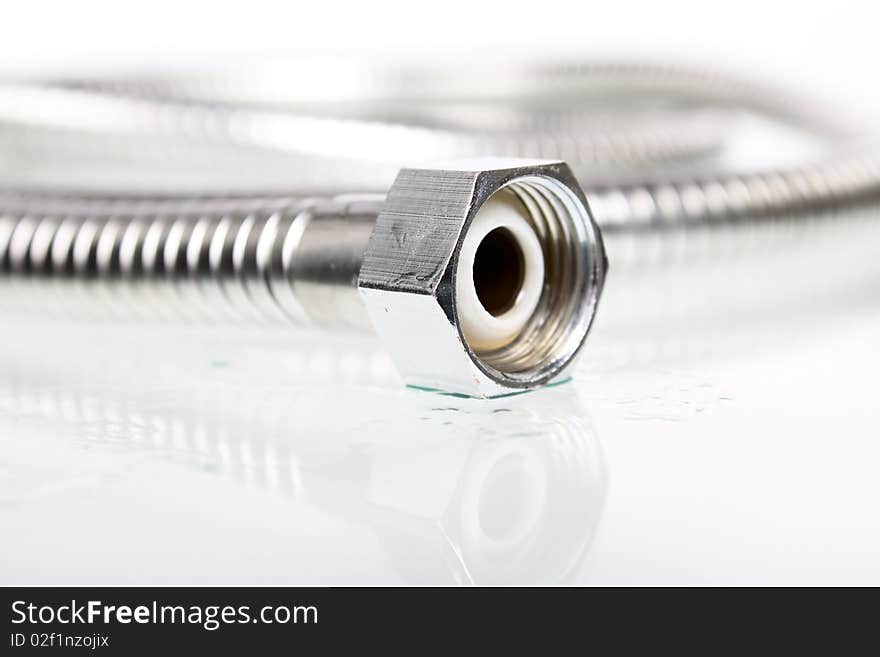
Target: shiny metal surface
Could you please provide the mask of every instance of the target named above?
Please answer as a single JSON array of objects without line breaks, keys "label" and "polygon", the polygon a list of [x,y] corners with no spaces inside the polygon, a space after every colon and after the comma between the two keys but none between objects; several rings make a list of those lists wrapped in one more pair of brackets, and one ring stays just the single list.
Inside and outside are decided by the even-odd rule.
[{"label": "shiny metal surface", "polygon": [[[537,163],[505,159],[478,161],[474,167],[403,169],[390,189],[365,253],[359,279],[362,296],[377,332],[382,338],[408,384],[485,398],[530,389],[565,378],[590,329],[603,286],[607,264],[603,243],[586,201],[568,166],[560,162]],[[460,252],[472,233],[468,230],[485,202],[501,189],[513,192],[525,208],[545,256],[542,296],[529,321],[510,344],[486,351],[473,347],[462,330],[461,307],[457,301],[456,278]]]},{"label": "shiny metal surface", "polygon": [[[123,79],[9,81],[0,88],[0,140],[4,145],[0,202],[0,252],[7,308],[53,309],[100,314],[106,306],[122,317],[174,316],[255,322],[303,321],[319,325],[367,326],[354,286],[368,232],[394,174],[406,161],[478,155],[565,158],[583,185],[593,214],[604,235],[612,267],[626,278],[644,270],[767,251],[780,257],[814,233],[863,236],[880,202],[880,169],[873,138],[808,101],[773,92],[757,85],[681,69],[635,65],[469,62],[467,66],[376,64],[329,59],[288,63],[271,71],[270,83],[251,71],[171,78],[142,76]],[[663,287],[664,300],[686,298],[686,287]],[[629,295],[612,290],[611,308],[626,306]]]},{"label": "shiny metal surface", "polygon": [[[324,199],[151,200],[61,199],[42,205],[21,205],[18,219],[5,215],[0,221],[0,237],[5,236],[0,263],[13,280],[2,287],[8,308],[39,314],[54,310],[71,315],[113,315],[144,320],[173,317],[201,321],[293,323],[369,330],[369,324],[357,295],[357,274],[382,199],[381,195]],[[42,279],[54,285],[37,285]]]}]

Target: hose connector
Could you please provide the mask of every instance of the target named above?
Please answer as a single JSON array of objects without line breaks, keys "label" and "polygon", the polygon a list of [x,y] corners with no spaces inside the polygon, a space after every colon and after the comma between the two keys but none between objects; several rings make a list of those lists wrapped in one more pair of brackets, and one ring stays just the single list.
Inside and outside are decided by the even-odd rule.
[{"label": "hose connector", "polygon": [[368,243],[357,282],[371,320],[408,385],[476,397],[490,397],[533,389],[565,378],[586,339],[604,283],[608,263],[600,231],[591,214],[584,194],[565,162],[495,159],[470,161],[442,167],[401,169],[387,196]]}]

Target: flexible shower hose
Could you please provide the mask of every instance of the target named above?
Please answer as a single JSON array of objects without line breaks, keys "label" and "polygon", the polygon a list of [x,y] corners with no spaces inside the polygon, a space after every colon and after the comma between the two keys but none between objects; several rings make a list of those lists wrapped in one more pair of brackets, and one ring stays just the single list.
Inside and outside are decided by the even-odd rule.
[{"label": "flexible shower hose", "polygon": [[[331,58],[309,58],[259,67],[176,75],[6,81],[0,88],[0,267],[8,280],[7,308],[50,305],[34,289],[54,289],[53,305],[71,310],[97,305],[125,316],[175,316],[368,327],[355,290],[361,257],[388,188],[401,164],[482,155],[562,159],[575,171],[606,241],[612,269],[636,269],[716,243],[722,252],[743,233],[750,248],[771,233],[789,242],[810,229],[872,219],[880,203],[880,159],[870,137],[807,102],[757,85],[684,69],[633,65],[471,61],[454,65],[350,62]],[[686,236],[677,247],[656,248],[656,235]],[[88,283],[62,288],[46,283],[57,280]]]}]

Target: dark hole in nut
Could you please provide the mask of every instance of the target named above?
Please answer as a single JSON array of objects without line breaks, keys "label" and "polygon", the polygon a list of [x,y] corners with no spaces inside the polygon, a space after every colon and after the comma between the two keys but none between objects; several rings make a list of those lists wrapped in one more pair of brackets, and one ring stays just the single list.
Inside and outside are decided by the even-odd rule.
[{"label": "dark hole in nut", "polygon": [[500,227],[493,230],[485,236],[476,251],[473,268],[473,277],[476,293],[481,303],[490,314],[497,317],[511,309],[516,302],[522,288],[525,272],[525,266],[523,253],[514,235],[506,228]]}]

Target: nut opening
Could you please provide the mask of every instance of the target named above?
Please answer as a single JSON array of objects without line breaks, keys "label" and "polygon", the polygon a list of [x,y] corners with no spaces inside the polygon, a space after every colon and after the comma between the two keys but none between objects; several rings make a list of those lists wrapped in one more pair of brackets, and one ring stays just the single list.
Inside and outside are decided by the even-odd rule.
[{"label": "nut opening", "polygon": [[511,190],[500,190],[485,201],[476,213],[468,229],[459,251],[456,269],[456,304],[461,332],[472,349],[484,352],[503,347],[515,339],[529,320],[541,297],[544,281],[544,259],[541,244],[530,222],[528,210]]},{"label": "nut opening", "polygon": [[525,272],[525,260],[522,249],[517,239],[509,229],[500,226],[487,234],[477,248],[473,266],[473,277],[476,294],[483,306],[491,315],[498,317],[511,309],[517,301],[522,291]]},{"label": "nut opening", "polygon": [[[501,344],[475,339],[469,328],[471,310],[460,285],[456,284],[456,307],[462,337],[474,362],[492,379],[507,386],[524,388],[545,383],[556,376],[571,362],[585,339],[590,326],[603,280],[604,254],[599,236],[584,201],[560,180],[539,175],[529,175],[508,181],[487,200],[487,204],[500,195],[513,196],[540,250],[540,259],[531,262],[540,266],[540,282],[535,298],[513,333]],[[528,258],[523,257],[524,233],[520,230],[513,231],[503,226],[484,234],[477,230],[474,239],[480,239],[473,262],[473,284],[483,308],[494,317],[504,316],[519,304],[523,294],[523,285],[530,275]],[[466,253],[470,230],[469,226],[461,251]],[[477,225],[481,207],[471,225]]]}]

